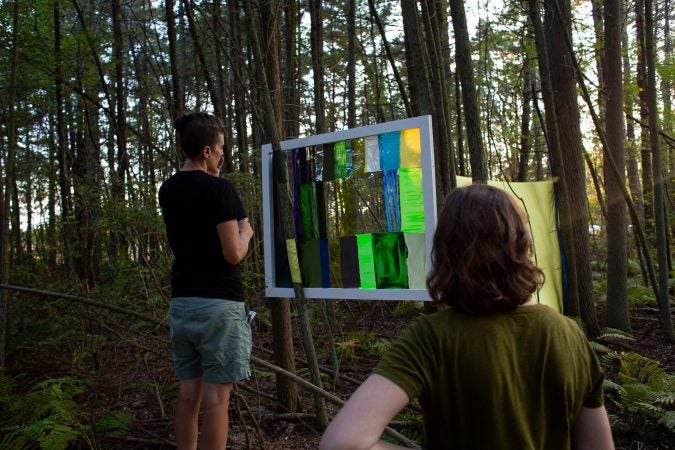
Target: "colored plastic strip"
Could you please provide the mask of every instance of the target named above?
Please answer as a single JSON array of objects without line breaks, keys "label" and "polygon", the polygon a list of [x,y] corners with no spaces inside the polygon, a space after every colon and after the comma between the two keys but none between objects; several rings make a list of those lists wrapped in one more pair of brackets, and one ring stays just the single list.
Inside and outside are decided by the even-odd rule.
[{"label": "colored plastic strip", "polygon": [[401,231],[412,233],[422,233],[425,231],[424,218],[424,197],[423,188],[422,169],[412,168],[401,168],[398,172],[400,203]]},{"label": "colored plastic strip", "polygon": [[396,170],[384,170],[383,186],[383,191],[385,207],[385,212],[388,232],[395,232],[401,230],[401,212],[399,204],[399,184]]},{"label": "colored plastic strip", "polygon": [[400,166],[400,134],[399,130],[394,132],[385,133],[378,135],[378,141],[380,156],[380,168],[383,170],[397,170]]},{"label": "colored plastic strip", "polygon": [[426,286],[426,259],[425,234],[421,233],[404,233],[405,244],[407,248],[407,260],[408,284],[410,289],[424,289]]},{"label": "colored plastic strip", "polygon": [[324,288],[331,288],[330,274],[329,251],[328,244],[328,240],[324,238],[319,239],[321,277],[321,286]]},{"label": "colored plastic strip", "polygon": [[380,289],[393,288],[408,289],[407,254],[403,233],[373,233],[373,244],[374,262],[376,278],[376,288]]},{"label": "colored plastic strip", "polygon": [[[352,174],[360,174],[365,172],[366,151],[365,142],[364,138],[351,139],[351,147],[353,155],[352,158]],[[379,167],[379,161],[378,164]]]},{"label": "colored plastic strip", "polygon": [[378,140],[378,136],[369,136],[365,138],[365,172],[375,172],[380,171],[380,154]]},{"label": "colored plastic strip", "polygon": [[419,128],[414,128],[401,131],[400,136],[400,168],[421,168],[421,147],[420,132]]},{"label": "colored plastic strip", "polygon": [[356,288],[360,287],[360,274],[359,255],[356,236],[346,236],[340,238],[340,269],[342,285],[345,288]]},{"label": "colored plastic strip", "polygon": [[317,239],[304,242],[301,245],[300,265],[304,287],[322,287],[322,275],[321,256],[320,241]]},{"label": "colored plastic strip", "polygon": [[346,141],[339,141],[334,144],[334,173],[335,179],[341,179],[346,177]]},{"label": "colored plastic strip", "polygon": [[298,258],[296,241],[293,239],[287,239],[286,242],[286,246],[288,258],[288,262],[290,267],[291,279],[293,283],[302,283],[302,280],[300,266]]},{"label": "colored plastic strip", "polygon": [[360,283],[360,288],[365,289],[376,289],[376,281],[374,261],[372,233],[356,235],[357,246],[358,250],[359,271]]}]

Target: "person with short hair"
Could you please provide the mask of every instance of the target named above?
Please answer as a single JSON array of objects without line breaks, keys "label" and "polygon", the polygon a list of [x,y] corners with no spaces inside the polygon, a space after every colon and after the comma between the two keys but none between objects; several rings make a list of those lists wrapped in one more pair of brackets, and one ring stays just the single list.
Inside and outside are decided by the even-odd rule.
[{"label": "person with short hair", "polygon": [[[176,118],[175,127],[186,159],[181,169],[162,184],[159,191],[159,200],[170,246],[175,257],[171,277],[172,295],[169,313],[174,369],[180,384],[174,424],[176,446],[180,450],[197,448],[198,433],[200,437],[200,449],[225,449],[227,444],[229,398],[234,382],[250,377],[250,358],[252,346],[251,330],[246,318],[240,263],[246,257],[253,232],[238,194],[230,182],[217,176],[223,163],[224,127],[218,118],[206,112],[195,112]],[[201,429],[197,425],[200,406],[203,410]]]},{"label": "person with short hair", "polygon": [[424,448],[430,450],[447,449],[583,449],[606,450],[614,447],[602,391],[603,372],[583,332],[573,320],[532,299],[532,295],[543,279],[543,273],[531,260],[533,243],[522,208],[510,194],[482,183],[453,190],[445,199],[433,240],[432,267],[426,282],[432,301],[443,309],[418,319],[396,340],[369,377],[354,393],[327,428],[320,443],[320,450],[392,449],[401,447],[379,440],[384,428],[411,400],[419,399],[424,419]]}]

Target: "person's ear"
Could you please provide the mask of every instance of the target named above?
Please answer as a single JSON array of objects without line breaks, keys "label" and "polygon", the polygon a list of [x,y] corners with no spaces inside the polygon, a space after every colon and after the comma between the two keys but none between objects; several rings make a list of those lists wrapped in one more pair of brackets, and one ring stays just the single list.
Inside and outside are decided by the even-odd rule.
[{"label": "person's ear", "polygon": [[202,156],[204,159],[208,159],[210,155],[211,150],[210,146],[205,146],[202,150]]}]

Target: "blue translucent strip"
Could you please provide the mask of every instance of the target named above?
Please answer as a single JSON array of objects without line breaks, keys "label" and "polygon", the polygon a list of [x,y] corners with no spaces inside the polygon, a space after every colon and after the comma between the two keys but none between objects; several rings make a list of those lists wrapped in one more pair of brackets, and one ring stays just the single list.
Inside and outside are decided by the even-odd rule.
[{"label": "blue translucent strip", "polygon": [[378,135],[378,141],[380,156],[380,166],[381,170],[397,170],[400,166],[400,134],[399,130],[394,132],[385,133]]},{"label": "blue translucent strip", "polygon": [[399,186],[397,172],[396,170],[385,170],[383,180],[383,191],[385,206],[385,210],[388,232],[395,232],[401,230],[401,211],[399,201]]}]

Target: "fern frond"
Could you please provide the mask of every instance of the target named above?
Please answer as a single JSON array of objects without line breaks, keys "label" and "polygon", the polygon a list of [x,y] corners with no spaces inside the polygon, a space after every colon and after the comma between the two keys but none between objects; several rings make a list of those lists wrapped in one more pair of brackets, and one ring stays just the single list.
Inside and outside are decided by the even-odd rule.
[{"label": "fern frond", "polygon": [[663,425],[667,428],[672,432],[675,432],[675,411],[665,411],[661,416],[659,420],[659,423]]}]

